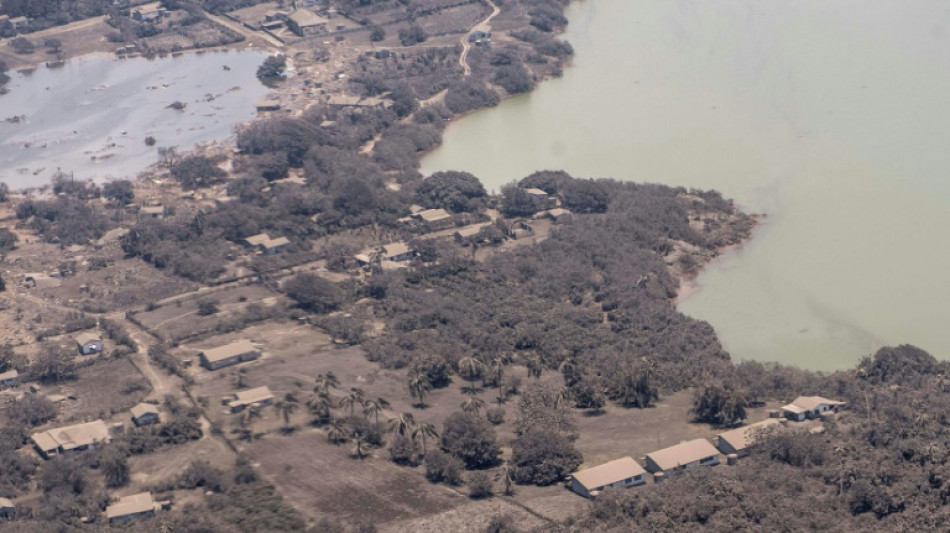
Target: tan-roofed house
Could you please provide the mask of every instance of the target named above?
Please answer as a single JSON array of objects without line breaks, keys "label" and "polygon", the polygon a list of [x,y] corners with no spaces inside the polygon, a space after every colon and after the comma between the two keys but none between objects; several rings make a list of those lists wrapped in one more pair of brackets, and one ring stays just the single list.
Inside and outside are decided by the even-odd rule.
[{"label": "tan-roofed house", "polygon": [[278,238],[267,239],[259,245],[261,252],[266,255],[273,255],[279,253],[289,247],[290,243],[289,239],[285,237],[276,237]]},{"label": "tan-roofed house", "polygon": [[139,212],[139,219],[144,218],[161,219],[165,217],[166,213],[166,208],[162,205],[149,205],[140,207]]},{"label": "tan-roofed house", "polygon": [[404,242],[395,242],[383,246],[383,259],[394,262],[401,262],[410,260],[415,256],[415,252]]},{"label": "tan-roofed house", "polygon": [[260,356],[260,352],[256,346],[248,340],[242,339],[226,345],[206,350],[199,353],[199,357],[202,365],[209,370],[216,370],[221,368],[256,359]]},{"label": "tan-roofed house", "polygon": [[572,474],[571,489],[575,492],[587,498],[595,497],[598,493],[608,488],[632,487],[646,483],[646,471],[635,461],[630,457],[624,457],[619,459],[590,468],[578,471]]},{"label": "tan-roofed house", "polygon": [[277,111],[281,109],[281,104],[279,100],[261,100],[255,104],[256,110],[259,112]]},{"label": "tan-roofed house", "polygon": [[14,387],[19,384],[19,375],[17,370],[13,369],[5,372],[0,373],[0,388]]},{"label": "tan-roofed house", "polygon": [[726,455],[735,454],[740,457],[745,456],[749,454],[749,449],[755,445],[758,438],[773,431],[775,427],[780,425],[777,419],[773,418],[721,433],[717,437],[717,447],[719,451]]},{"label": "tan-roofed house", "polygon": [[430,231],[436,231],[450,228],[455,225],[452,215],[442,208],[436,209],[428,209],[412,214],[412,218],[422,223]]},{"label": "tan-roofed house", "polygon": [[150,517],[154,515],[156,506],[154,500],[149,492],[144,492],[120,498],[116,503],[106,507],[106,516],[109,523],[120,522],[125,522],[140,518]]},{"label": "tan-roofed house", "polygon": [[228,404],[232,412],[239,412],[249,406],[264,407],[270,405],[275,397],[267,386],[262,386],[234,393],[235,398]]},{"label": "tan-roofed house", "polygon": [[143,402],[136,405],[130,410],[133,423],[137,426],[142,426],[160,422],[160,413],[158,407],[153,404]]},{"label": "tan-roofed house", "polygon": [[101,444],[110,442],[111,438],[108,428],[103,420],[96,420],[91,422],[35,433],[31,437],[35,447],[44,459],[48,459],[53,456],[71,451],[78,451],[97,448]]},{"label": "tan-roofed house", "polygon": [[646,455],[646,469],[652,473],[673,473],[683,471],[698,466],[713,466],[719,464],[719,452],[707,439],[694,439]]},{"label": "tan-roofed house", "polygon": [[255,234],[244,239],[243,242],[247,247],[254,248],[258,248],[263,243],[272,239],[269,235],[265,233]]},{"label": "tan-roofed house", "polygon": [[564,208],[555,208],[547,211],[545,215],[553,221],[553,222],[558,224],[565,222],[569,220],[573,217],[573,213],[569,210]]},{"label": "tan-roofed house", "polygon": [[328,31],[328,20],[306,9],[298,9],[287,17],[287,27],[296,34],[301,37],[326,34]]},{"label": "tan-roofed house", "polygon": [[0,519],[12,520],[16,518],[16,509],[14,503],[9,499],[4,497],[0,497]]},{"label": "tan-roofed house", "polygon": [[788,420],[801,421],[818,417],[820,414],[830,410],[837,412],[839,408],[847,403],[816,396],[800,396],[790,403],[782,407],[783,413]]},{"label": "tan-roofed house", "polygon": [[95,353],[101,352],[103,348],[102,340],[99,334],[91,332],[84,332],[75,336],[74,339],[78,347],[79,353],[83,355],[89,355]]}]

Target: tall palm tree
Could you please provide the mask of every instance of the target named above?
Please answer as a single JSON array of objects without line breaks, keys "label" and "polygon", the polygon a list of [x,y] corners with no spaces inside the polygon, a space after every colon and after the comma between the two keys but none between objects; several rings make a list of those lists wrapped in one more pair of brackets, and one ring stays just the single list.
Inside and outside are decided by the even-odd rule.
[{"label": "tall palm tree", "polygon": [[388,401],[382,398],[378,398],[375,400],[369,400],[365,402],[365,406],[363,410],[363,413],[365,417],[374,416],[375,425],[379,425],[379,413],[383,410],[390,407],[390,405]]},{"label": "tall palm tree", "polygon": [[414,407],[421,407],[425,406],[424,399],[426,395],[432,388],[431,384],[426,376],[422,374],[415,374],[410,377],[408,385],[411,396],[418,401],[414,405]]},{"label": "tall palm tree", "polygon": [[353,434],[355,445],[354,450],[354,454],[358,459],[362,459],[365,457],[366,453],[365,447],[366,443],[366,438],[363,432],[358,431]]},{"label": "tall palm tree", "polygon": [[389,420],[389,432],[397,434],[401,436],[406,436],[411,434],[416,425],[413,415],[410,413],[403,413],[398,416]]},{"label": "tall palm tree", "polygon": [[310,413],[316,417],[315,421],[320,424],[328,422],[331,418],[331,408],[334,406],[330,396],[321,392],[314,395],[308,400],[306,405]]},{"label": "tall palm tree", "polygon": [[355,416],[355,409],[358,404],[361,407],[365,405],[365,393],[360,388],[352,387],[349,393],[340,400],[340,407],[349,407],[351,417]]},{"label": "tall palm tree", "polygon": [[543,370],[543,365],[541,359],[538,355],[534,355],[527,358],[526,365],[530,376],[540,380]]},{"label": "tall palm tree", "polygon": [[316,386],[314,390],[316,392],[321,392],[328,395],[331,389],[339,388],[340,383],[338,379],[332,371],[329,371],[324,374],[319,374],[316,378]]},{"label": "tall palm tree", "polygon": [[419,437],[421,437],[423,449],[423,455],[426,455],[427,451],[427,436],[435,439],[439,438],[439,434],[434,425],[427,422],[422,422],[412,431],[412,439],[414,440]]},{"label": "tall palm tree", "polygon": [[284,420],[285,429],[290,427],[290,415],[299,408],[299,401],[292,393],[288,392],[282,399],[275,403],[275,407],[281,414]]},{"label": "tall palm tree", "polygon": [[499,474],[503,481],[504,485],[504,494],[507,496],[511,496],[513,493],[513,485],[514,481],[513,470],[508,460],[505,461],[502,468]]},{"label": "tall palm tree", "polygon": [[503,356],[498,356],[493,358],[491,364],[488,366],[486,374],[482,381],[485,386],[501,387],[504,378],[505,366],[507,363],[507,358]]},{"label": "tall palm tree", "polygon": [[485,366],[480,360],[473,356],[468,356],[461,359],[458,364],[458,374],[469,382],[469,386],[466,392],[474,395],[476,392],[475,381],[483,375]]},{"label": "tall palm tree", "polygon": [[484,400],[474,396],[470,396],[461,404],[461,408],[464,412],[478,414],[485,405]]}]

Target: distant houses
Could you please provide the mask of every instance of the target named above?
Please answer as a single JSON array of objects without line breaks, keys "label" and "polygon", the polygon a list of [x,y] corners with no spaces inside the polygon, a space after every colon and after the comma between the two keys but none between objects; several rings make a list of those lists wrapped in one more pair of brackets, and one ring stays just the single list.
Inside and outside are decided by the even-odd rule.
[{"label": "distant houses", "polygon": [[749,454],[751,448],[755,445],[758,438],[781,425],[777,419],[771,418],[760,422],[721,433],[717,437],[717,447],[722,454],[729,455],[734,454],[738,457],[743,457]]},{"label": "distant houses", "polygon": [[787,419],[795,421],[802,421],[808,419],[813,419],[830,410],[836,411],[846,403],[817,396],[800,396],[790,403],[782,407],[782,411]]},{"label": "distant houses", "polygon": [[202,365],[209,370],[215,370],[240,363],[257,359],[261,354],[260,350],[248,340],[242,339],[223,346],[202,351],[198,354]]},{"label": "distant houses", "polygon": [[615,488],[630,487],[645,484],[647,472],[635,461],[630,456],[619,459],[590,468],[578,471],[572,474],[570,488],[575,492],[587,498],[595,497],[602,491],[608,488]]},{"label": "distant houses", "polygon": [[160,414],[157,406],[149,403],[139,403],[130,410],[133,423],[138,427],[156,423],[160,421]]},{"label": "distant houses", "polygon": [[117,502],[107,507],[105,513],[109,523],[127,522],[137,519],[150,517],[154,515],[157,507],[150,493],[144,492],[120,498]]},{"label": "distant houses", "polygon": [[100,335],[92,332],[83,332],[74,337],[75,342],[81,355],[89,355],[103,351],[103,343]]},{"label": "distant houses", "polygon": [[680,472],[700,466],[713,466],[719,464],[719,452],[707,439],[694,439],[645,455],[646,470],[654,474],[662,473],[666,475]]},{"label": "distant houses", "polygon": [[100,444],[105,444],[111,441],[109,430],[104,421],[96,420],[91,422],[35,433],[31,437],[34,446],[44,459],[48,459],[54,456],[74,451],[80,451],[97,448]]},{"label": "distant houses", "polygon": [[269,405],[274,401],[274,396],[267,386],[262,386],[234,393],[234,399],[229,402],[231,412],[239,412],[250,406],[259,407],[264,407]]}]

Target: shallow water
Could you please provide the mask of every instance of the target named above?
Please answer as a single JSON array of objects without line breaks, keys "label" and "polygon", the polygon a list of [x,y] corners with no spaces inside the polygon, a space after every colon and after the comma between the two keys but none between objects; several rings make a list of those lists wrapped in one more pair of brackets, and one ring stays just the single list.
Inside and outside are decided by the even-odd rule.
[{"label": "shallow water", "polygon": [[[11,73],[10,92],[0,97],[0,179],[15,189],[48,183],[57,168],[79,179],[92,178],[132,177],[157,160],[157,147],[175,146],[180,152],[204,141],[223,141],[232,135],[234,125],[255,117],[254,105],[269,91],[255,78],[256,70],[266,54],[251,51],[233,52],[186,53],[177,57],[120,59],[103,55],[85,56],[68,61],[64,67],[51,69],[40,67],[31,74]],[[187,103],[183,111],[177,111],[166,107],[177,101]],[[155,137],[156,145],[148,148],[144,141],[147,136]],[[25,120],[15,124],[4,119],[25,115]]]},{"label": "shallow water", "polygon": [[545,82],[536,91],[475,114],[450,127],[443,146],[425,159],[422,170],[469,169],[492,189],[542,168],[564,169],[579,177],[611,177],[719,190],[749,211],[769,214],[753,240],[713,264],[696,280],[697,292],[679,305],[683,312],[711,323],[734,358],[779,361],[817,369],[845,368],[884,344],[913,343],[942,358],[950,358],[950,335],[945,334],[950,268],[950,153],[943,140],[950,123],[950,53],[946,23],[950,5],[934,0],[879,2],[868,0],[722,0],[714,2],[695,0],[581,0],[570,5],[568,39],[576,49],[575,63],[562,78]]}]

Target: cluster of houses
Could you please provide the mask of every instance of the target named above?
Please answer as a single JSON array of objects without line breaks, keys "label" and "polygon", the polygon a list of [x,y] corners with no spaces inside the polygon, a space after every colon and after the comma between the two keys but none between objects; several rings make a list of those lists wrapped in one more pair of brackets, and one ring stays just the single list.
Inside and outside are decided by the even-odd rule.
[{"label": "cluster of houses", "polygon": [[845,403],[816,396],[800,397],[782,408],[783,419],[772,418],[753,424],[721,433],[717,437],[715,446],[706,439],[695,439],[652,452],[643,457],[643,466],[629,456],[573,473],[568,481],[570,489],[587,498],[594,498],[606,489],[629,487],[647,484],[648,475],[652,475],[654,482],[659,482],[668,477],[700,466],[715,466],[720,464],[720,455],[725,455],[729,464],[734,464],[740,458],[746,456],[761,436],[777,429],[786,421],[800,421],[817,418],[828,412],[836,412]]}]

